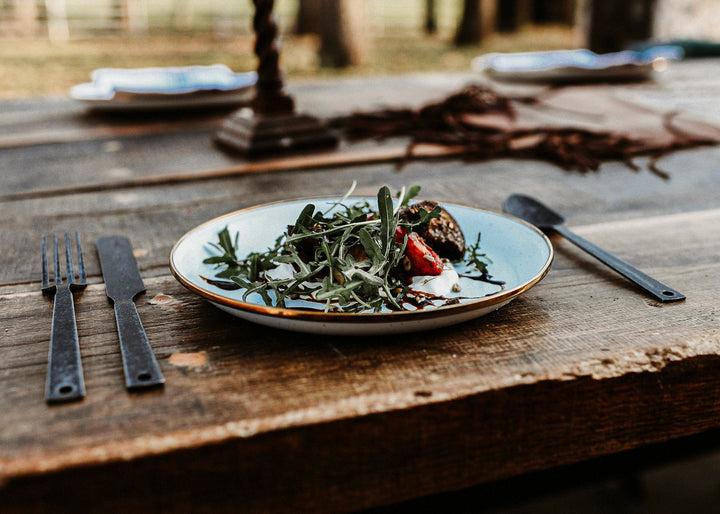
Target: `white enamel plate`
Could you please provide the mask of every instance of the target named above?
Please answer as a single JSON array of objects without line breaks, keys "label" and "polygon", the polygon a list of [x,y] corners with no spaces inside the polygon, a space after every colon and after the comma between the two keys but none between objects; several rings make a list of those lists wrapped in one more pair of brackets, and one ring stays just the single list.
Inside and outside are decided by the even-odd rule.
[{"label": "white enamel plate", "polygon": [[225,65],[218,64],[207,66],[161,67],[123,69],[119,68],[103,68],[92,71],[92,82],[75,85],[70,90],[70,98],[86,103],[90,109],[112,111],[135,110],[193,109],[241,104],[249,100],[257,80],[257,72],[235,73]]},{"label": "white enamel plate", "polygon": [[[170,256],[171,271],[181,284],[230,314],[266,326],[295,331],[326,334],[357,335],[392,334],[434,329],[467,321],[494,311],[537,284],[549,271],[553,257],[553,249],[547,237],[536,228],[516,218],[485,210],[443,202],[439,202],[458,222],[468,244],[474,244],[480,232],[480,251],[493,261],[488,268],[492,282],[460,277],[460,291],[448,293],[445,298],[457,300],[453,304],[408,311],[392,311],[357,313],[323,312],[319,305],[301,301],[289,302],[286,308],[268,307],[258,295],[243,300],[243,290],[230,290],[211,284],[218,270],[214,265],[203,264],[204,259],[219,252],[209,244],[217,242],[219,232],[227,227],[231,235],[239,234],[237,256],[244,256],[251,252],[263,252],[274,246],[275,240],[293,224],[305,205],[312,202],[319,211],[328,208],[338,198],[311,198],[263,205],[231,213],[205,223],[185,234],[175,245]],[[352,197],[344,202],[348,204],[364,199]],[[366,199],[372,205],[375,199]]]}]

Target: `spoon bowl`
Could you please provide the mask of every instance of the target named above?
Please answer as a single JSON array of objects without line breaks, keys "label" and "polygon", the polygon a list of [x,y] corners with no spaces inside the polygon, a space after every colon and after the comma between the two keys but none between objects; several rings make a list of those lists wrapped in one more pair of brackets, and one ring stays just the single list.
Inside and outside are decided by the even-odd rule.
[{"label": "spoon bowl", "polygon": [[565,222],[565,218],[558,213],[531,197],[518,194],[514,194],[507,198],[503,206],[503,211],[520,218],[530,223],[543,230],[551,229]]}]

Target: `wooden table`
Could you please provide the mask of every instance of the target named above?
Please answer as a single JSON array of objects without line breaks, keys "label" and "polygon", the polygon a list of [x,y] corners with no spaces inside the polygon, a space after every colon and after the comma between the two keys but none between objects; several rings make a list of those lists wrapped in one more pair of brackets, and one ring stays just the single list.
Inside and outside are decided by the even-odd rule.
[{"label": "wooden table", "polygon": [[[0,104],[0,352],[0,511],[30,512],[67,506],[111,512],[147,511],[345,511],[367,508],[504,479],[710,431],[720,426],[720,341],[718,277],[720,273],[720,148],[709,147],[673,153],[659,163],[672,177],[665,182],[645,168],[635,173],[620,163],[606,163],[597,174],[570,173],[540,161],[508,159],[471,163],[450,159],[412,162],[399,172],[388,159],[396,149],[369,143],[344,147],[332,157],[247,163],[219,151],[210,140],[225,111],[193,117],[116,118],[93,115],[66,99],[37,99]],[[343,193],[355,179],[361,194],[374,195],[380,185],[422,185],[424,196],[498,210],[509,193],[520,192],[540,197],[565,214],[572,229],[682,291],[687,301],[660,305],[564,240],[552,237],[557,254],[551,271],[540,284],[496,313],[452,328],[411,335],[365,339],[303,335],[257,326],[229,316],[183,288],[170,274],[167,261],[173,244],[187,231],[209,219],[248,206],[293,197]],[[40,235],[79,229],[85,245],[90,284],[75,303],[88,396],[81,402],[48,407],[43,399],[52,303],[40,293]],[[165,388],[137,394],[125,391],[113,311],[107,301],[93,240],[110,233],[129,236],[148,291],[136,303],[167,381]],[[439,98],[478,77],[458,73],[291,84],[300,109],[326,117],[384,105],[416,105]],[[676,108],[720,123],[720,61],[679,62],[655,83],[613,86],[619,95],[659,107]],[[339,164],[349,155],[360,161],[351,166]]]}]

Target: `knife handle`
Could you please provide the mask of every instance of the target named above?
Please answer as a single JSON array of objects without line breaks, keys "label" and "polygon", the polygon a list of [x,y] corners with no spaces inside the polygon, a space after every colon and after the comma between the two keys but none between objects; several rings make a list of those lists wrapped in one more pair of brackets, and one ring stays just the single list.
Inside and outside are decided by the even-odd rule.
[{"label": "knife handle", "polygon": [[134,302],[130,301],[122,301],[113,303],[115,312],[127,389],[147,388],[162,385],[165,381],[149,343],[148,339]]}]

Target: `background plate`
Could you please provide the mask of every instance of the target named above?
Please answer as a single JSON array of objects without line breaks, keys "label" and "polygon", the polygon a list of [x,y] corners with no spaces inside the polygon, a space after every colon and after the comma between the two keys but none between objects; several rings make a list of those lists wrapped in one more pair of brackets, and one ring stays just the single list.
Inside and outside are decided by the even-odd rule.
[{"label": "background plate", "polygon": [[475,71],[482,72],[494,79],[507,81],[550,82],[572,82],[618,80],[640,80],[647,79],[655,71],[663,69],[667,61],[681,59],[683,54],[681,48],[673,46],[657,46],[641,52],[629,50],[604,54],[597,54],[586,49],[509,53],[492,53],[473,58],[472,67]]}]

